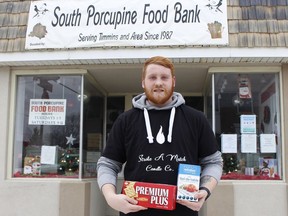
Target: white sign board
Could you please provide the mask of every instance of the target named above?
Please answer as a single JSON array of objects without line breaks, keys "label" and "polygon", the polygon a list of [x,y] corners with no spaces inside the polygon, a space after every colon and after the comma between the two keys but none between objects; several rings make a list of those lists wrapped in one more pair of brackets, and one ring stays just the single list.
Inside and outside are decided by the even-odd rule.
[{"label": "white sign board", "polygon": [[260,147],[261,153],[276,153],[276,139],[275,134],[260,134]]},{"label": "white sign board", "polygon": [[237,134],[222,134],[221,137],[221,152],[224,153],[237,153]]},{"label": "white sign board", "polygon": [[26,39],[26,49],[66,48],[87,47],[152,46],[195,45],[228,45],[227,5],[227,0],[218,1],[204,0],[184,0],[180,1],[172,0],[165,1],[159,0],[97,0],[71,1],[64,0],[62,1],[32,1],[30,8]]},{"label": "white sign board", "polygon": [[66,99],[30,99],[29,114],[29,125],[65,125],[66,109]]},{"label": "white sign board", "polygon": [[241,137],[241,152],[244,153],[257,153],[257,135],[255,134],[242,134]]},{"label": "white sign board", "polygon": [[240,123],[241,131],[242,135],[244,133],[256,133],[256,115],[241,115],[240,118]]},{"label": "white sign board", "polygon": [[56,164],[57,162],[57,160],[58,154],[57,149],[58,151],[57,146],[42,146],[41,149],[41,164]]}]

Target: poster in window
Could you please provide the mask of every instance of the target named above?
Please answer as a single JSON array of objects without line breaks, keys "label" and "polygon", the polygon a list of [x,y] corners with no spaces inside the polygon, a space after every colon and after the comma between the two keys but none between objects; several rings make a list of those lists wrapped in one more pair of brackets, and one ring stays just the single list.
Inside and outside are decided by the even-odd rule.
[{"label": "poster in window", "polygon": [[244,153],[257,153],[257,135],[255,134],[242,134],[241,137],[241,152]]},{"label": "poster in window", "polygon": [[276,153],[276,143],[275,134],[261,134],[260,137],[260,149],[261,153]]},{"label": "poster in window", "polygon": [[262,176],[275,177],[275,176],[278,172],[278,161],[277,159],[269,158],[259,158],[259,175]]},{"label": "poster in window", "polygon": [[66,109],[66,99],[30,99],[29,114],[29,125],[65,125]]},{"label": "poster in window", "polygon": [[241,115],[240,117],[240,121],[241,133],[254,133],[252,134],[256,133],[256,115]]},{"label": "poster in window", "polygon": [[239,98],[242,99],[251,99],[252,95],[251,90],[251,86],[250,81],[248,77],[240,77],[238,81],[239,83],[238,82],[239,88]]},{"label": "poster in window", "polygon": [[237,134],[222,134],[221,137],[221,152],[224,153],[237,153]]},{"label": "poster in window", "polygon": [[56,164],[57,162],[58,154],[58,150],[57,146],[42,146],[41,149],[41,164]]}]

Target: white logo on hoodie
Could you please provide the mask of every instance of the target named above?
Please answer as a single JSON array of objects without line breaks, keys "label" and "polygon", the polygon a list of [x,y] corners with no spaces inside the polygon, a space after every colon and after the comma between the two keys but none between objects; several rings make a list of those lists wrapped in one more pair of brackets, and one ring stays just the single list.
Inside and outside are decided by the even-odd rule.
[{"label": "white logo on hoodie", "polygon": [[165,138],[164,134],[162,130],[162,126],[160,124],[160,128],[158,133],[156,137],[156,141],[160,144],[163,144],[165,142]]}]

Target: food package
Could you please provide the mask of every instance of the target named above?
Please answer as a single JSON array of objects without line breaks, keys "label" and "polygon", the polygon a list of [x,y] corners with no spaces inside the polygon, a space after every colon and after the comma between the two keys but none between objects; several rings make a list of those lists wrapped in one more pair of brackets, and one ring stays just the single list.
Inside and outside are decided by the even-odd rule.
[{"label": "food package", "polygon": [[199,190],[200,179],[200,175],[201,167],[197,165],[185,164],[179,164],[178,172],[177,185],[177,200],[186,200],[194,202],[199,200],[194,197],[195,195]]},{"label": "food package", "polygon": [[143,206],[149,208],[154,208],[166,210],[174,210],[176,206],[176,191],[177,187],[175,185],[161,184],[143,182],[131,181],[124,181],[122,191],[123,194],[125,194],[131,198],[133,198],[137,200],[138,201],[138,205]]}]

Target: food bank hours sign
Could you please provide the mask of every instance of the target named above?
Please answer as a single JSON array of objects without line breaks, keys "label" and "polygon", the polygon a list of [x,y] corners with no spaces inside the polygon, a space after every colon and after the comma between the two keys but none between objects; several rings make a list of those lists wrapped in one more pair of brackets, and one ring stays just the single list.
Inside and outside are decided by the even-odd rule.
[{"label": "food bank hours sign", "polygon": [[66,109],[66,99],[32,99],[30,100],[29,113],[29,125],[65,125]]}]

